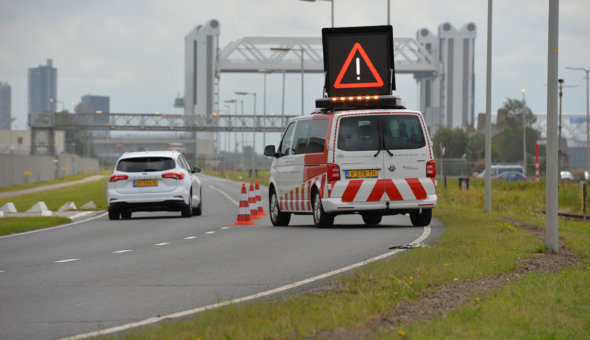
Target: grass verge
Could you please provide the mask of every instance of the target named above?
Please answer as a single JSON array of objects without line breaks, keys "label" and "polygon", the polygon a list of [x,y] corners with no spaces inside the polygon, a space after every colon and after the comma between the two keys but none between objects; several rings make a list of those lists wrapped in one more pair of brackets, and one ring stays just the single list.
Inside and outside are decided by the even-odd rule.
[{"label": "grass verge", "polygon": [[70,218],[60,217],[7,217],[3,218],[0,218],[0,235],[4,235],[23,232],[56,226],[62,224],[71,222]]},{"label": "grass verge", "polygon": [[[512,272],[523,259],[533,257],[545,251],[545,243],[527,231],[507,222],[502,215],[517,216],[542,226],[543,217],[538,215],[539,190],[535,183],[533,188],[503,185],[495,188],[494,208],[500,213],[487,214],[483,212],[479,203],[477,184],[472,191],[448,190],[440,194],[440,205],[435,210],[435,214],[447,228],[442,237],[432,246],[410,250],[386,261],[371,264],[351,274],[334,279],[321,288],[269,301],[257,301],[200,313],[187,320],[163,322],[155,326],[122,334],[119,339],[209,339],[232,338],[242,339],[293,338],[339,338],[346,333],[361,337],[462,338],[488,338],[492,337],[525,338],[563,337],[579,338],[582,333],[588,335],[590,291],[590,228],[576,222],[562,222],[561,235],[575,252],[582,255],[581,264],[572,266],[561,272],[526,275],[508,286],[485,295],[471,297],[471,302],[444,317],[440,316],[432,322],[410,322],[392,330],[378,323],[381,317],[394,312],[401,302],[415,303],[423,296],[458,282],[467,282]],[[577,299],[585,306],[578,306]]]},{"label": "grass verge", "polygon": [[56,184],[69,182],[83,179],[93,175],[76,174],[78,175],[71,175],[53,180],[47,181],[36,182],[22,185],[18,185],[0,188],[0,192],[15,191],[39,187],[42,186]]}]

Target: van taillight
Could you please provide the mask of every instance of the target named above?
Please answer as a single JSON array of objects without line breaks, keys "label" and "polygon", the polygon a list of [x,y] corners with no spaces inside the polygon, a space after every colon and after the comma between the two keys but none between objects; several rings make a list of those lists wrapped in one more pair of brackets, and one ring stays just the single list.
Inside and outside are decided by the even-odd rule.
[{"label": "van taillight", "polygon": [[328,176],[327,174],[328,181],[336,181],[340,180],[340,169],[338,165],[336,164],[328,164]]},{"label": "van taillight", "polygon": [[171,172],[162,174],[163,179],[164,178],[167,178],[179,180],[184,179],[184,173],[180,172]]},{"label": "van taillight", "polygon": [[109,182],[116,182],[120,180],[127,180],[128,178],[128,176],[126,175],[118,174],[114,174],[109,177]]},{"label": "van taillight", "polygon": [[429,177],[435,177],[436,175],[436,167],[435,162],[436,161],[432,160],[426,163],[426,176]]}]

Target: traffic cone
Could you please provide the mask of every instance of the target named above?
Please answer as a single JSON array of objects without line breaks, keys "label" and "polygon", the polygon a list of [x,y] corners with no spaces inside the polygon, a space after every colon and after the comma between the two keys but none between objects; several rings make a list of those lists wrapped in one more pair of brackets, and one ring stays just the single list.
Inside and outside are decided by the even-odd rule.
[{"label": "traffic cone", "polygon": [[256,223],[251,220],[251,215],[249,205],[249,200],[245,184],[243,184],[241,192],[241,197],[237,219],[232,225],[252,225]]},{"label": "traffic cone", "polygon": [[258,214],[259,216],[263,216],[266,215],[266,212],[264,211],[262,202],[261,197],[259,183],[257,180],[255,183],[256,197],[258,210]]},{"label": "traffic cone", "polygon": [[248,199],[250,210],[251,219],[258,219],[262,218],[258,215],[258,209],[256,199],[256,195],[254,190],[254,186],[252,182],[250,182],[250,185]]}]

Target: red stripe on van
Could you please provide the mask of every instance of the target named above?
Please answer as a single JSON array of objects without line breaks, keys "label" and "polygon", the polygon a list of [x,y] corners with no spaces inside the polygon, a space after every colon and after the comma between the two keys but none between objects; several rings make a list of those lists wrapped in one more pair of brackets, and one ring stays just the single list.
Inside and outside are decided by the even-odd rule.
[{"label": "red stripe on van", "polygon": [[345,202],[353,202],[363,182],[363,180],[350,180],[342,196],[342,201]]},{"label": "red stripe on van", "polygon": [[374,187],[367,200],[370,202],[383,200],[382,199],[385,192],[391,201],[395,201],[404,200],[396,186],[391,179],[383,180],[385,179],[378,179]]},{"label": "red stripe on van", "polygon": [[415,196],[415,198],[419,200],[426,199],[427,195],[425,190],[421,182],[416,178],[407,178],[406,180]]}]

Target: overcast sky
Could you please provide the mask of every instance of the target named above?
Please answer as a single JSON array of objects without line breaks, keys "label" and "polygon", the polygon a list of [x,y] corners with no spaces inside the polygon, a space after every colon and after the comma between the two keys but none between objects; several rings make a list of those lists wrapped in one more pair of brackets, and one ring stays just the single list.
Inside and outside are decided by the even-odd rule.
[{"label": "overcast sky", "polygon": [[[26,125],[27,97],[27,69],[44,63],[50,57],[58,71],[58,99],[69,106],[87,94],[111,96],[111,112],[131,113],[140,112],[158,112],[183,113],[172,107],[174,98],[183,93],[184,37],[192,28],[213,18],[220,21],[220,48],[243,36],[320,36],[322,27],[330,27],[330,2],[305,2],[294,0],[218,0],[214,1],[138,0],[127,1],[113,0],[92,1],[72,0],[35,1],[25,0],[0,0],[0,81],[7,82],[12,86],[12,115],[17,118],[12,128],[24,129]],[[493,70],[492,109],[494,113],[507,97],[522,99],[521,89],[525,87],[527,104],[536,112],[546,112],[548,0],[495,0],[493,12]],[[458,28],[473,21],[477,27],[475,66],[476,81],[475,106],[476,113],[485,111],[485,93],[487,0],[391,0],[391,22],[395,37],[415,37],[417,30],[425,27],[436,33],[439,23],[448,22]],[[559,47],[559,74],[567,85],[579,85],[565,90],[563,108],[566,113],[585,113],[586,106],[584,72],[565,70],[566,66],[590,68],[590,0],[561,0],[560,4]],[[387,22],[387,0],[335,0],[335,26],[381,25]],[[262,109],[263,76],[259,74],[221,74],[220,101],[235,98],[234,91],[253,91],[258,93],[258,113]],[[396,95],[401,96],[408,108],[416,108],[417,85],[411,75],[398,75]],[[300,114],[300,75],[287,75],[286,114]],[[281,75],[268,75],[268,92],[267,111],[280,113],[281,104]],[[306,113],[314,109],[314,99],[321,96],[322,76],[310,74],[305,79]],[[249,109],[252,104],[252,97],[243,97]]]}]

